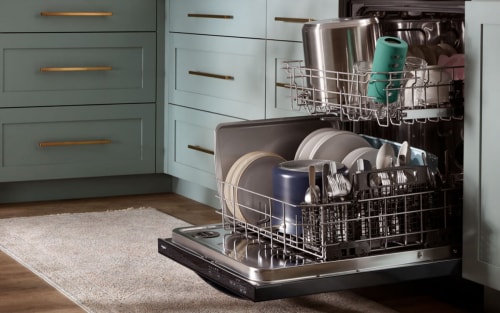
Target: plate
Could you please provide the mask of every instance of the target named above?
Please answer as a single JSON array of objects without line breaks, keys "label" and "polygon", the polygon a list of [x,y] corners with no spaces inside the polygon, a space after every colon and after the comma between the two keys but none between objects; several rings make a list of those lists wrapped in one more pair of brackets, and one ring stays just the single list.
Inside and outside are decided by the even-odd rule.
[{"label": "plate", "polygon": [[330,133],[327,135],[322,137],[316,144],[309,156],[310,159],[325,159],[340,162],[352,151],[358,148],[365,147],[371,147],[367,140],[355,133],[351,132],[339,132],[335,133]]},{"label": "plate", "polygon": [[223,192],[223,196],[225,200],[226,206],[226,210],[224,210],[224,213],[229,216],[233,216],[234,210],[234,196],[236,188],[234,182],[235,173],[239,172],[241,167],[243,166],[247,159],[251,159],[263,153],[260,151],[253,151],[255,152],[250,152],[242,156],[235,161],[229,170],[224,182]]},{"label": "plate", "polygon": [[228,208],[231,208],[236,219],[255,225],[265,217],[264,210],[270,211],[270,202],[269,198],[272,197],[272,169],[286,159],[274,153],[261,151],[259,152],[252,152],[241,157],[235,164],[236,167],[232,175],[227,199],[229,200]]},{"label": "plate", "polygon": [[372,165],[376,163],[376,158],[378,153],[378,149],[371,147],[362,147],[354,150],[349,153],[342,161],[342,162],[348,169],[352,168],[358,159],[364,159],[369,161]]},{"label": "plate", "polygon": [[300,157],[304,150],[306,146],[306,145],[310,145],[314,137],[322,133],[329,132],[333,130],[332,128],[321,128],[312,132],[305,137],[300,144],[296,151],[295,158],[297,160],[301,159]]},{"label": "plate", "polygon": [[309,156],[316,145],[318,141],[326,135],[338,133],[343,133],[347,131],[330,128],[321,128],[314,131],[307,136],[301,143],[295,154],[295,160],[306,160],[310,159]]},{"label": "plate", "polygon": [[394,149],[391,144],[385,143],[379,148],[379,149],[376,160],[376,168],[378,169],[382,169],[392,167],[395,161],[396,155]]}]

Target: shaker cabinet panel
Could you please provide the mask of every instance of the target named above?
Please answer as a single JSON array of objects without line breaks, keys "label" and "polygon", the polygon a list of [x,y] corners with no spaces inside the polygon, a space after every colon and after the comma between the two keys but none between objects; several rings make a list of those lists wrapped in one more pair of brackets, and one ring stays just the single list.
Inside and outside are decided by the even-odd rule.
[{"label": "shaker cabinet panel", "polygon": [[0,154],[1,158],[0,182],[100,176],[155,173],[155,103],[135,104],[63,107],[0,109]]},{"label": "shaker cabinet panel", "polygon": [[0,32],[82,32],[105,31],[156,31],[156,1],[152,0],[74,0],[70,1],[54,0],[1,0],[0,5]]},{"label": "shaker cabinet panel", "polygon": [[[304,107],[298,107],[292,99],[297,98],[296,91],[287,87],[290,83],[285,67],[284,61],[303,60],[303,48],[302,43],[295,42],[273,41],[267,41],[266,71],[266,118],[272,118],[307,115],[309,114]],[[306,83],[299,79],[294,83]]]},{"label": "shaker cabinet panel", "polygon": [[318,20],[334,18],[338,17],[339,0],[312,0],[308,1],[298,0],[267,0],[267,39],[271,39],[295,41],[302,41],[302,25],[306,22],[314,20]]},{"label": "shaker cabinet panel", "polygon": [[64,105],[116,103],[156,102],[156,35],[152,33],[82,33],[73,34],[60,33],[56,34],[0,34],[0,107],[16,107],[37,105]]},{"label": "shaker cabinet panel", "polygon": [[498,159],[500,152],[498,142],[500,107],[498,103],[498,74],[500,70],[500,64],[498,60],[500,24],[497,17],[500,10],[500,2],[478,1],[466,2],[466,14],[467,28],[465,44],[467,48],[466,60],[474,60],[474,66],[466,66],[465,105],[464,136],[464,189],[463,276],[494,289],[500,290],[500,211],[498,207],[498,180],[500,176],[500,169]]},{"label": "shaker cabinet panel", "polygon": [[168,116],[168,163],[166,167],[171,175],[194,182],[210,189],[216,190],[216,183],[214,165],[214,136],[216,126],[220,123],[239,121],[237,119],[174,105],[169,105]]},{"label": "shaker cabinet panel", "polygon": [[181,34],[171,34],[169,51],[168,55],[170,68],[168,72],[169,78],[169,102],[176,104],[244,119],[255,119],[264,118],[265,84],[265,40]]},{"label": "shaker cabinet panel", "polygon": [[265,38],[265,24],[266,0],[242,0],[238,1],[224,0],[170,0],[169,12],[170,32],[178,32],[241,37],[260,38]]}]

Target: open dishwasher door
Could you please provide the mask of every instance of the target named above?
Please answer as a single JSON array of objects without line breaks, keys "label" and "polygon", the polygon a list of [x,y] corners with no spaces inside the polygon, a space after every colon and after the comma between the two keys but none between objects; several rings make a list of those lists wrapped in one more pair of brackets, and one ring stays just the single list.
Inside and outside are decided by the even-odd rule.
[{"label": "open dishwasher door", "polygon": [[[222,124],[217,127],[215,160],[221,206],[221,223],[216,225],[193,226],[174,230],[171,237],[158,239],[158,249],[160,253],[191,269],[212,284],[235,295],[254,301],[261,301],[434,277],[460,274],[460,245],[455,245],[455,224],[461,208],[451,200],[456,199],[455,190],[428,181],[432,175],[433,157],[417,149],[412,152],[413,165],[397,168],[411,174],[413,180],[406,180],[403,185],[369,185],[370,175],[398,175],[395,169],[366,171],[354,175],[352,192],[344,198],[333,201],[328,200],[312,204],[289,204],[266,194],[246,189],[239,180],[226,181],[236,162],[249,153],[260,151],[279,155],[286,160],[293,160],[297,150],[308,135],[320,129],[345,128],[333,118],[309,117],[252,121]],[[367,143],[379,149],[386,141],[366,136]],[[297,215],[295,220],[284,219],[292,209]],[[253,179],[269,177],[263,174]],[[267,181],[261,185],[272,186]]]}]

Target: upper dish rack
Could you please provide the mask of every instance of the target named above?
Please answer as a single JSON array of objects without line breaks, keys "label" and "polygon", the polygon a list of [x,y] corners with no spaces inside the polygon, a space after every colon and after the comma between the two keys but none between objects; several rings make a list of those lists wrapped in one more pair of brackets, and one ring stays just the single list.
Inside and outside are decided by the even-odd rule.
[{"label": "upper dish rack", "polygon": [[[311,115],[334,115],[344,120],[355,121],[369,120],[378,122],[380,126],[446,121],[450,121],[454,119],[463,119],[463,79],[456,79],[463,76],[464,66],[442,67],[434,66],[410,71],[377,73],[369,71],[354,73],[350,73],[308,68],[303,65],[303,61],[293,60],[283,62],[288,81],[285,87],[290,89],[292,108],[297,109],[305,108]],[[374,82],[385,82],[386,104],[376,102],[374,98],[367,96],[368,85]],[[372,74],[383,74],[386,80],[372,80]],[[392,93],[397,93],[397,100],[391,103],[387,100]]]}]

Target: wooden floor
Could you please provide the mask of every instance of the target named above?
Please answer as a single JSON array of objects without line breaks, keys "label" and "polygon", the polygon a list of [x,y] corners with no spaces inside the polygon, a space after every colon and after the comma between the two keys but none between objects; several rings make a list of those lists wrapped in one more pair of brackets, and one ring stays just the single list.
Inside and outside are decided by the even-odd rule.
[{"label": "wooden floor", "polygon": [[[430,313],[481,312],[482,296],[480,287],[458,278],[442,278],[430,280],[359,289],[353,291],[359,294],[392,308],[397,311],[406,313],[421,312]],[[15,204],[0,204],[0,218],[53,214],[71,212],[73,213],[122,209],[133,207],[153,207],[178,218],[193,224],[204,224],[215,223],[220,220],[220,216],[211,208],[174,194],[147,195],[59,201]],[[46,312],[83,313],[81,309],[63,295],[11,258],[0,252],[0,313],[10,313],[31,312],[42,313]]]}]

